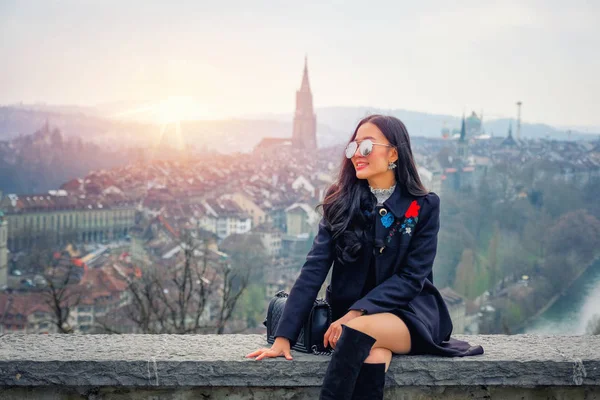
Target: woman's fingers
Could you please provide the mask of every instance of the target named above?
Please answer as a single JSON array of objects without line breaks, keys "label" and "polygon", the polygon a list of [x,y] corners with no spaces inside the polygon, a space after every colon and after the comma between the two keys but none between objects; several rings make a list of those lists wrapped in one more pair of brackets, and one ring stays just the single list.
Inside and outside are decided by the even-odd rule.
[{"label": "woman's fingers", "polygon": [[291,360],[294,358],[292,356],[290,350],[284,350],[284,355],[286,359]]},{"label": "woman's fingers", "polygon": [[325,348],[326,348],[329,341],[329,337],[331,332],[332,326],[333,325],[330,325],[324,335],[324,340],[323,344]]},{"label": "woman's fingers", "polygon": [[331,338],[332,348],[336,349],[335,348],[337,344],[338,338],[339,340],[340,331],[336,330],[336,331],[332,333]]},{"label": "woman's fingers", "polygon": [[278,355],[275,351],[271,350],[267,350],[257,357],[255,360],[261,360],[266,357],[277,357]]},{"label": "woman's fingers", "polygon": [[261,349],[255,351],[245,356],[246,358],[250,357],[254,357],[258,355],[267,350],[269,350],[265,348],[261,348]]},{"label": "woman's fingers", "polygon": [[332,323],[329,327],[324,336],[324,347],[326,348],[329,342],[330,345],[331,343],[331,347],[335,349],[335,344],[336,344],[340,334],[341,334],[341,324],[336,323]]},{"label": "woman's fingers", "polygon": [[265,348],[260,349],[255,351],[245,356],[247,358],[257,357],[254,360],[261,360],[264,358],[272,358],[277,357],[281,355],[284,355],[286,359],[291,360],[293,359],[290,349],[285,349],[285,348],[281,350]]}]

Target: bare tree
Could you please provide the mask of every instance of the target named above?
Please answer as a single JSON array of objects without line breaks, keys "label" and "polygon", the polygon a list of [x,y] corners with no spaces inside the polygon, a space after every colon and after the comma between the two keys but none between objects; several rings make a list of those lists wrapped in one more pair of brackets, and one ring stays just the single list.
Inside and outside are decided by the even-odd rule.
[{"label": "bare tree", "polygon": [[49,237],[40,236],[33,241],[28,261],[29,270],[33,273],[37,273],[43,277],[42,282],[34,282],[42,286],[41,293],[43,300],[50,310],[52,316],[50,320],[46,321],[55,325],[59,333],[73,333],[74,329],[68,322],[73,310],[80,304],[85,294],[84,290],[78,285],[84,272],[84,265],[76,265],[68,250],[55,250],[51,245],[51,241]]},{"label": "bare tree", "polygon": [[[127,277],[130,304],[121,310],[123,317],[133,323],[140,332],[147,333],[168,333],[177,334],[200,333],[224,333],[225,325],[230,319],[238,299],[247,287],[251,270],[242,271],[232,267],[230,258],[225,254],[214,249],[206,238],[191,232],[184,232],[178,240],[179,252],[175,265],[154,264],[144,268],[140,276]],[[103,325],[107,331],[119,333],[118,327],[107,319]]]},{"label": "bare tree", "polygon": [[221,306],[219,309],[217,320],[217,333],[220,334],[224,333],[225,324],[229,321],[240,297],[247,287],[249,282],[250,270],[247,270],[245,274],[239,275],[240,271],[231,269],[230,264],[225,264],[222,269],[223,277],[223,288],[221,294]]},{"label": "bare tree", "polygon": [[[269,258],[261,239],[255,235],[246,235],[234,234],[229,236],[221,243],[221,247],[230,257],[231,261],[223,272],[224,284],[220,311],[218,321],[218,333],[223,333],[225,323],[230,320],[237,304],[251,282],[263,284],[264,280],[264,268],[269,262]],[[247,328],[246,320],[242,327],[231,333],[243,332]]]},{"label": "bare tree", "polygon": [[73,310],[81,304],[85,292],[79,284],[83,271],[83,267],[78,267],[73,263],[68,255],[60,254],[57,260],[53,257],[53,262],[46,266],[46,271],[43,276],[46,282],[46,286],[42,293],[53,315],[52,323],[56,326],[59,333],[73,333],[74,329],[69,323],[69,319]]}]

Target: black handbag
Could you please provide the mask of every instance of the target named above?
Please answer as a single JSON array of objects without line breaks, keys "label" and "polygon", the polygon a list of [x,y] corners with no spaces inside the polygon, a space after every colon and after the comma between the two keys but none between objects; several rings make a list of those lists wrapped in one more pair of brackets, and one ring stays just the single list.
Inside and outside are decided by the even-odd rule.
[{"label": "black handbag", "polygon": [[[305,353],[325,355],[331,355],[333,350],[329,345],[325,349],[323,345],[324,335],[332,321],[332,313],[331,308],[327,301],[321,298],[315,299],[315,301],[307,319],[304,323],[301,329],[297,340],[292,349]],[[263,323],[267,329],[267,342],[272,345],[275,339],[274,336],[280,321],[288,295],[285,291],[281,290],[270,300],[266,318]]]}]

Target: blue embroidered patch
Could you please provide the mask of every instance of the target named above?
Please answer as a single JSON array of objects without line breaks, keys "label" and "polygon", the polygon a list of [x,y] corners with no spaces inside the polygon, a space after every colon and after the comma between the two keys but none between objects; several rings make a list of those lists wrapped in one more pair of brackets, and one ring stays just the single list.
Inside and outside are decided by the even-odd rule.
[{"label": "blue embroidered patch", "polygon": [[404,231],[401,233],[403,234],[407,234],[412,237],[412,233],[415,226],[418,221],[418,217],[414,217],[414,220],[408,219],[406,223],[402,225],[402,228],[404,228]]},{"label": "blue embroidered patch", "polygon": [[389,211],[385,216],[381,217],[381,221],[384,227],[389,228],[392,224],[394,221],[394,217],[391,212],[390,214]]}]

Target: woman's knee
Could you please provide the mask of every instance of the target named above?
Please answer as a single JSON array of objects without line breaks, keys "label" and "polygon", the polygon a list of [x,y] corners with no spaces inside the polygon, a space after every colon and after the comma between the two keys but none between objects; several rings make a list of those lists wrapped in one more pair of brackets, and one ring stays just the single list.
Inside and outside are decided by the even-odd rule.
[{"label": "woman's knee", "polygon": [[381,313],[361,316],[348,321],[345,325],[374,337],[378,340],[373,346],[377,348],[386,348],[395,353],[401,354],[405,354],[409,352],[411,348],[411,341],[410,332],[404,321],[394,314],[388,313]]},{"label": "woman's knee", "polygon": [[371,318],[368,318],[371,316],[360,316],[353,319],[343,324],[349,327],[359,331],[363,332],[367,331],[370,324],[369,323]]},{"label": "woman's knee", "polygon": [[379,348],[372,348],[369,356],[365,359],[364,363],[371,364],[378,364],[385,363],[385,373],[388,370],[391,363],[392,357],[392,351],[386,348],[382,348],[378,347]]},{"label": "woman's knee", "polygon": [[370,350],[369,356],[365,359],[364,363],[387,363],[391,360],[392,356],[392,351],[386,348],[375,347]]}]

